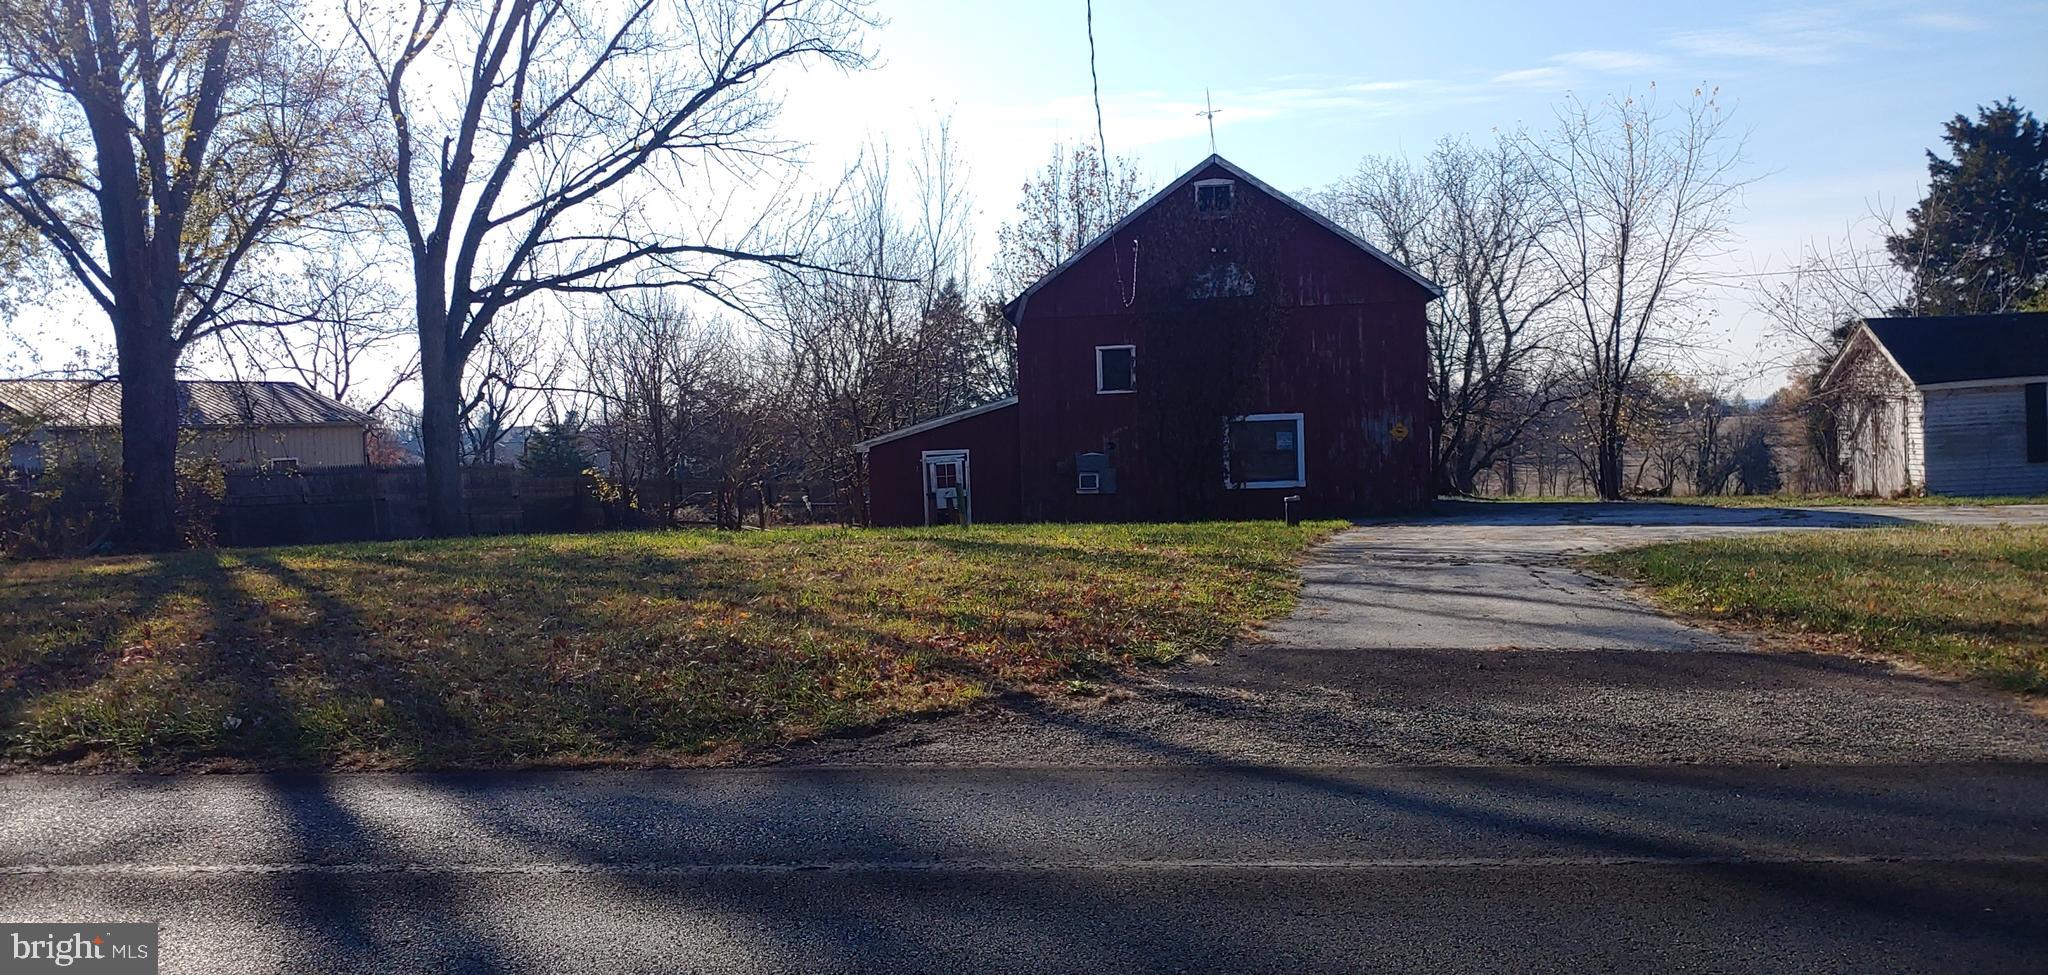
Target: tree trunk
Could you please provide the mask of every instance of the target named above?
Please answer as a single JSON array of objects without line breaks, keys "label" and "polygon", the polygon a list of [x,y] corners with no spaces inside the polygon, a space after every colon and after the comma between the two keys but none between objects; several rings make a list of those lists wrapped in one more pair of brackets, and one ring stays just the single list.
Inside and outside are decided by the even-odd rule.
[{"label": "tree trunk", "polygon": [[181,542],[177,524],[176,460],[179,408],[175,375],[175,354],[167,326],[161,323],[131,324],[118,343],[121,413],[121,458],[120,541],[124,548],[141,551],[161,551],[178,548]]},{"label": "tree trunk", "polygon": [[1597,446],[1597,493],[1602,500],[1614,501],[1623,500],[1624,459],[1618,422],[1603,421]]},{"label": "tree trunk", "polygon": [[1456,446],[1448,459],[1446,472],[1449,489],[1458,496],[1467,497],[1476,496],[1478,467],[1476,445],[1468,442]]},{"label": "tree trunk", "polygon": [[144,552],[178,548],[176,473],[179,415],[175,370],[180,351],[172,335],[179,279],[178,259],[183,213],[159,213],[161,239],[153,239],[144,207],[151,196],[140,179],[130,133],[118,105],[102,99],[80,97],[97,155],[96,163],[102,186],[97,194],[112,297],[112,319],[121,389],[121,491],[118,537],[123,547]]},{"label": "tree trunk", "polygon": [[421,429],[425,471],[429,528],[432,534],[443,537],[466,534],[469,528],[462,482],[460,443],[461,368],[459,363],[451,363],[441,356],[432,356],[432,364],[423,361]]},{"label": "tree trunk", "polygon": [[1432,435],[1430,443],[1430,455],[1432,490],[1439,495],[1456,489],[1448,470],[1449,454],[1441,432],[1443,428],[1443,418],[1439,415],[1437,423],[1433,425]]}]

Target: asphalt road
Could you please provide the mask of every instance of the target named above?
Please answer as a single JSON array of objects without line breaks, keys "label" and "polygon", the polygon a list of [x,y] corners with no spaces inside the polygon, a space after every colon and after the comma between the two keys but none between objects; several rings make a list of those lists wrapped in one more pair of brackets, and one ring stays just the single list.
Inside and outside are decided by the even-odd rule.
[{"label": "asphalt road", "polygon": [[1425,522],[1366,525],[1317,553],[1298,613],[1224,658],[1137,676],[1095,696],[1007,700],[969,714],[793,749],[774,768],[459,776],[0,777],[0,920],[160,920],[165,972],[1322,972],[2048,972],[2048,720],[2016,698],[1867,661],[1757,648],[1657,617],[1619,586],[1571,567],[1579,553],[1668,537],[1890,523],[1902,516],[1981,523],[2048,520],[2044,509],[1729,512],[1661,506],[1473,506]]},{"label": "asphalt road", "polygon": [[165,972],[1054,971],[2037,971],[2048,935],[2048,767],[1995,765],[1921,767],[1397,769],[798,769],[467,776],[13,778],[0,785],[0,919],[162,921]]}]

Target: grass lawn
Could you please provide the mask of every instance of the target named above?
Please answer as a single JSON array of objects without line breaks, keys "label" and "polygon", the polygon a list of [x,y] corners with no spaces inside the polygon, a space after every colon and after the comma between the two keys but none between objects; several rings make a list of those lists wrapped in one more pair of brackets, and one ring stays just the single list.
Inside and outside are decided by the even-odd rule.
[{"label": "grass lawn", "polygon": [[2000,506],[2026,504],[2048,504],[2048,496],[2004,496],[1982,497],[1932,496],[1883,498],[1830,495],[1720,495],[1646,499],[1663,503],[1686,504],[1733,508],[1875,506],[1922,506],[1943,507],[1966,506]]},{"label": "grass lawn", "polygon": [[[1794,494],[1662,497],[1632,497],[1627,500],[1635,502],[1679,504],[1732,508],[1879,506],[2000,506],[2026,504],[2048,504],[2048,496],[2014,496],[1968,497],[1936,496],[1885,498],[1833,495]],[[1592,495],[1572,496],[1523,496],[1472,499],[1500,503],[1590,503],[1598,501]]]},{"label": "grass lawn", "polygon": [[1950,674],[1983,678],[2013,690],[2048,693],[2048,528],[1910,526],[1837,531],[1795,532],[1662,544],[1592,557],[1592,568],[1643,580],[1661,606],[1684,617],[1722,621],[1808,637],[1819,644],[1900,656]]},{"label": "grass lawn", "polygon": [[1294,563],[1306,545],[1340,526],[1262,522],[1185,525],[1005,526],[928,530],[787,529],[756,533],[632,533],[507,537],[185,553],[0,565],[0,751],[11,764],[105,768],[460,767],[705,761],[747,746],[805,738],[904,715],[954,708],[996,691],[1084,681],[1121,667],[1217,649],[1248,626],[1288,610],[1299,585]]}]

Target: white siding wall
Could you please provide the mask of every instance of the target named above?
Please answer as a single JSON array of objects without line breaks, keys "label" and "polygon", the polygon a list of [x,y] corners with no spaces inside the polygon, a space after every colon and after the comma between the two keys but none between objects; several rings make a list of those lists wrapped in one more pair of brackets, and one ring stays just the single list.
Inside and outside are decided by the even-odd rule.
[{"label": "white siding wall", "polygon": [[1927,488],[1930,493],[1958,495],[2021,495],[2048,494],[2048,463],[2028,463],[2025,437],[2024,384],[1925,390]]},{"label": "white siding wall", "polygon": [[1919,389],[1913,388],[1905,391],[1902,402],[1904,410],[1902,428],[1904,442],[1906,471],[1905,480],[1912,489],[1927,489],[1927,442],[1925,422],[1926,412],[1926,397]]},{"label": "white siding wall", "polygon": [[1846,391],[1838,419],[1841,459],[1851,493],[1890,496],[1909,493],[1924,485],[1925,443],[1922,426],[1923,410],[1922,396],[1865,340],[1849,354],[1853,357],[1842,365],[1830,385]]}]

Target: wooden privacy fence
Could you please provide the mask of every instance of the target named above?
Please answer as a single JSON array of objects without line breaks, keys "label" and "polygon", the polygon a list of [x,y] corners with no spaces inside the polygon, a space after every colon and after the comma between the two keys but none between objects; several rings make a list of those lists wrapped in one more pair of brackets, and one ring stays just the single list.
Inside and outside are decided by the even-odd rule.
[{"label": "wooden privacy fence", "polygon": [[[538,477],[510,467],[471,467],[461,471],[471,534],[494,534],[583,531],[592,529],[717,524],[733,527],[842,522],[856,513],[838,497],[792,482],[739,485],[699,479],[677,479],[633,485],[637,506],[603,501],[596,482],[581,476]],[[212,543],[226,546],[259,546],[426,537],[429,526],[424,468],[417,466],[385,469],[363,467],[226,473],[219,499],[190,514],[213,521]],[[44,557],[102,551],[113,531],[116,505],[107,491],[92,485],[39,484],[35,478],[0,476],[0,557]],[[19,544],[32,534],[35,544]]]},{"label": "wooden privacy fence", "polygon": [[[703,524],[715,517],[710,499],[721,495],[739,525],[843,522],[852,512],[836,497],[795,484],[726,485],[712,480],[684,479],[636,484],[637,511],[603,505],[583,476],[538,477],[510,467],[473,467],[462,470],[471,534],[584,531],[607,527],[648,527],[659,523],[673,497],[676,524]],[[218,518],[217,543],[233,547],[423,537],[428,534],[427,493],[422,466],[386,469],[340,468],[284,472],[230,472]]]},{"label": "wooden privacy fence", "polygon": [[[420,537],[428,534],[427,494],[423,467],[387,469],[333,468],[284,473],[254,472],[228,474],[219,517],[218,541],[223,545],[245,546]],[[471,533],[484,534],[589,530],[606,525],[606,513],[579,477],[534,477],[512,468],[482,467],[462,470]]]}]

